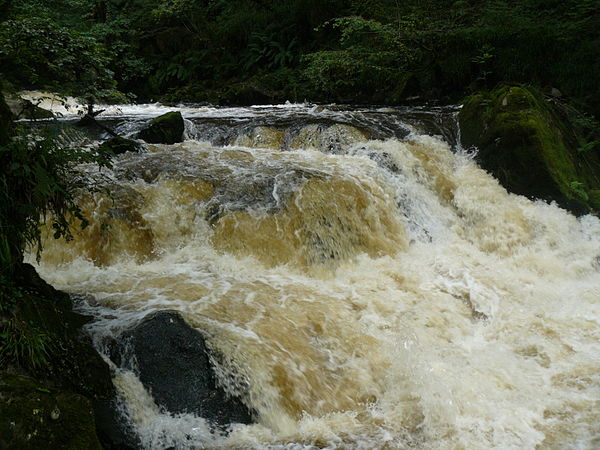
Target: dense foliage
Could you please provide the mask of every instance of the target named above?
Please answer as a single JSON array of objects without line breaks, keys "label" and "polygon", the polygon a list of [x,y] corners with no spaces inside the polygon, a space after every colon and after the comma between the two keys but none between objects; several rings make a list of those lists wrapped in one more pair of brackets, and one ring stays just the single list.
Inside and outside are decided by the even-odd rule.
[{"label": "dense foliage", "polygon": [[238,103],[292,100],[398,103],[412,97],[455,101],[470,91],[504,81],[534,83],[545,89],[555,88],[598,116],[600,100],[600,3],[596,0],[461,0],[450,2],[439,0],[334,0],[326,2],[313,0],[31,0],[13,1],[1,0],[0,63],[2,74],[19,87],[61,87],[71,93],[83,93],[91,87],[106,91],[114,79],[122,92],[133,92],[140,99],[160,99]]},{"label": "dense foliage", "polygon": [[40,225],[46,221],[51,228],[55,238],[71,238],[70,219],[77,218],[83,227],[87,224],[76,202],[77,190],[84,187],[93,188],[76,166],[85,162],[93,162],[103,165],[109,165],[109,160],[99,153],[85,149],[67,147],[59,144],[51,129],[47,129],[33,135],[30,130],[22,135],[10,125],[10,114],[1,95],[0,97],[0,178],[0,277],[11,277],[22,261],[24,252],[28,246],[37,248],[38,254],[41,250],[41,236]]}]

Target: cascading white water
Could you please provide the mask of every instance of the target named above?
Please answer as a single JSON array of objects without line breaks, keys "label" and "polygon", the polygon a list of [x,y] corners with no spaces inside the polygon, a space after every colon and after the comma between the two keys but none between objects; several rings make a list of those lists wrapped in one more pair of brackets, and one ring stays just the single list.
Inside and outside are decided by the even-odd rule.
[{"label": "cascading white water", "polygon": [[[203,419],[190,415],[171,416],[159,410],[133,373],[119,369],[115,379],[128,414],[145,448],[436,448],[597,448],[600,444],[600,220],[591,216],[577,218],[555,206],[509,194],[489,175],[479,168],[466,151],[454,151],[440,138],[414,132],[403,139],[368,140],[363,122],[356,129],[347,120],[338,125],[294,124],[293,133],[263,124],[231,138],[228,147],[190,140],[173,146],[151,145],[147,154],[119,156],[104,182],[111,188],[111,196],[88,196],[82,200],[92,224],[70,243],[47,240],[40,273],[56,287],[84,296],[80,308],[98,318],[87,328],[101,350],[105,339],[157,309],[178,309],[189,323],[210,335],[209,345],[226,357],[218,365],[222,384],[244,379],[246,401],[258,414],[259,424],[235,426],[228,436],[214,434]],[[282,109],[287,117],[308,112],[299,105]]]}]

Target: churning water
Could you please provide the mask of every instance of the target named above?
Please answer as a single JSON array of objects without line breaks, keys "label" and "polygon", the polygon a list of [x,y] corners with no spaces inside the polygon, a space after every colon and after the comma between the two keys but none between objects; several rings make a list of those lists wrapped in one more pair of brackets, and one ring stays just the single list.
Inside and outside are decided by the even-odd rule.
[{"label": "churning water", "polygon": [[[210,347],[226,356],[217,364],[222,384],[241,391],[246,402],[257,414],[258,424],[234,426],[228,435],[215,434],[202,418],[161,412],[134,374],[119,368],[114,374],[125,411],[146,448],[369,449],[600,448],[600,221],[593,216],[575,217],[555,206],[509,194],[458,145],[453,110],[339,108],[286,105],[258,108],[183,108],[189,140],[181,144],[149,146],[147,153],[117,156],[113,171],[88,174],[110,189],[111,194],[86,195],[82,200],[92,224],[70,243],[48,240],[39,272],[56,287],[83,296],[80,308],[98,318],[87,328],[101,351],[107,339],[156,309],[175,309],[208,337]],[[144,120],[165,110],[157,105],[124,109],[126,120],[116,114],[111,119],[121,133],[134,132]]]}]

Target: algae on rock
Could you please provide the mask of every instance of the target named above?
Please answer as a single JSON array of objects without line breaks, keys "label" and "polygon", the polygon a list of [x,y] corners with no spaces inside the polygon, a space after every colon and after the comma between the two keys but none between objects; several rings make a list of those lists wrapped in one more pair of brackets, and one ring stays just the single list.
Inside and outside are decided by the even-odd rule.
[{"label": "algae on rock", "polygon": [[143,145],[133,140],[124,138],[120,136],[116,136],[103,142],[99,147],[99,149],[102,153],[107,154],[117,155],[129,152],[138,153],[143,150]]},{"label": "algae on rock", "polygon": [[477,93],[467,98],[459,115],[463,145],[478,147],[478,160],[482,167],[492,173],[506,189],[514,193],[550,201],[556,201],[560,206],[579,214],[600,211],[600,206],[596,193],[600,186],[600,159],[596,153],[578,151],[586,142],[577,126],[569,120],[566,107],[545,99],[542,93],[531,87],[512,85],[502,85],[491,91]]},{"label": "algae on rock", "polygon": [[24,450],[51,449],[102,449],[97,436],[91,400],[81,395],[56,389],[29,377],[0,372],[0,448],[16,448]]},{"label": "algae on rock", "polygon": [[153,119],[150,123],[148,127],[139,132],[138,137],[149,143],[164,144],[174,144],[183,141],[184,123],[183,118],[180,112],[169,112]]}]

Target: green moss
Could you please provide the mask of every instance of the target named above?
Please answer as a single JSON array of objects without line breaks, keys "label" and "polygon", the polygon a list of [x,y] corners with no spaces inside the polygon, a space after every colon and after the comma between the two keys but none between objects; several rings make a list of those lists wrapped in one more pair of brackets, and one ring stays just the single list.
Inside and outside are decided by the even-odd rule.
[{"label": "green moss", "polygon": [[600,211],[600,189],[593,189],[588,192],[589,201],[592,206],[596,211]]},{"label": "green moss", "polygon": [[35,272],[32,266],[24,264],[16,274],[17,283],[13,286],[7,286],[0,292],[4,296],[0,313],[0,322],[3,326],[0,335],[0,365],[15,364],[37,378],[51,380],[56,384],[91,398],[109,398],[114,394],[109,367],[81,333],[80,328],[89,319],[72,311],[68,296],[46,284]]},{"label": "green moss", "polygon": [[585,155],[577,151],[581,139],[575,126],[571,123],[559,106],[546,100],[540,92],[531,87],[503,85],[493,91],[476,93],[466,100],[459,117],[461,126],[463,145],[479,147],[479,163],[496,176],[505,187],[512,192],[530,197],[556,201],[560,205],[576,213],[598,212],[598,208],[590,200],[589,192],[598,187],[598,180],[593,168],[596,162],[591,160],[595,155]]},{"label": "green moss", "polygon": [[90,401],[81,395],[56,390],[28,377],[0,373],[0,448],[10,448],[26,450],[47,448],[58,449],[101,449],[96,433],[94,417]]},{"label": "green moss", "polygon": [[146,142],[151,143],[174,144],[183,140],[184,122],[180,112],[170,112],[157,117],[151,121],[149,126],[140,132],[138,136]]}]

